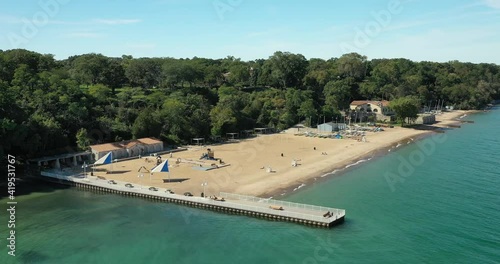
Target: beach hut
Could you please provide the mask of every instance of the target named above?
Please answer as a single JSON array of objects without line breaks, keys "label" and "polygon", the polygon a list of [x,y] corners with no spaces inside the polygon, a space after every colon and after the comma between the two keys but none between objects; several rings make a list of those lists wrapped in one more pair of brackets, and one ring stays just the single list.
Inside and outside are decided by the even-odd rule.
[{"label": "beach hut", "polygon": [[233,141],[237,139],[238,137],[239,139],[239,133],[226,133],[226,137],[229,138],[227,139]]},{"label": "beach hut", "polygon": [[347,125],[343,123],[339,123],[327,122],[329,123],[320,124],[317,128],[319,133],[330,133],[335,131],[344,130],[347,128]]},{"label": "beach hut", "polygon": [[192,145],[195,141],[196,145],[201,145],[205,143],[205,138],[192,138]]}]

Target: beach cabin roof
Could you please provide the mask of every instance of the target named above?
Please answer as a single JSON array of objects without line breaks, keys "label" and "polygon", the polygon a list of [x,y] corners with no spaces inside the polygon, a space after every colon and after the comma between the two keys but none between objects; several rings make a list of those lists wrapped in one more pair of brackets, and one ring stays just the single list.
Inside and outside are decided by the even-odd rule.
[{"label": "beach cabin roof", "polygon": [[318,125],[318,127],[323,126],[328,126],[335,127],[345,125],[345,123],[338,123],[332,122],[328,122],[326,123],[325,123]]},{"label": "beach cabin roof", "polygon": [[380,104],[385,107],[388,107],[390,103],[390,101],[384,100],[380,101],[377,101],[378,104]]},{"label": "beach cabin roof", "polygon": [[96,145],[89,146],[94,151],[101,152],[105,152],[109,151],[118,150],[124,148],[120,144],[115,142],[116,143],[108,143]]},{"label": "beach cabin roof", "polygon": [[351,105],[357,106],[366,104],[370,102],[371,101],[353,101],[352,100]]},{"label": "beach cabin roof", "polygon": [[124,149],[128,149],[133,147],[138,144],[151,145],[161,143],[163,142],[159,140],[154,138],[142,138],[140,139],[133,140],[118,142],[108,143],[95,145],[91,145],[90,148],[95,152],[104,152],[117,150]]},{"label": "beach cabin roof", "polygon": [[124,148],[128,149],[133,147],[141,143],[137,141],[132,141],[130,142],[129,142],[123,146]]},{"label": "beach cabin roof", "polygon": [[138,139],[136,140],[144,144],[149,145],[161,143],[163,142],[155,138],[149,137],[148,138],[144,138]]},{"label": "beach cabin roof", "polygon": [[352,101],[350,105],[353,106],[358,106],[366,104],[380,105],[385,107],[389,106],[390,101],[385,100],[379,101],[363,101],[359,100],[357,101]]}]

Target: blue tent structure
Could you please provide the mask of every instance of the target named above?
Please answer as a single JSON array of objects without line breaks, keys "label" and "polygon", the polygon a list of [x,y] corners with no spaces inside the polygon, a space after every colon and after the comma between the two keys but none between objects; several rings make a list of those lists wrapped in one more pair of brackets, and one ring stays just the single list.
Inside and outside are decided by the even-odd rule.
[{"label": "blue tent structure", "polygon": [[109,153],[105,155],[95,162],[94,165],[101,165],[108,164],[112,163],[112,152],[109,152]]},{"label": "blue tent structure", "polygon": [[99,159],[94,163],[92,169],[93,167],[93,175],[95,172],[95,166],[98,165],[112,164],[112,152],[110,152],[108,153]]},{"label": "blue tent structure", "polygon": [[[151,170],[151,173],[158,172],[165,172],[169,173],[168,163],[168,159],[167,159],[155,167]],[[170,174],[168,174],[168,180],[170,183]]]}]

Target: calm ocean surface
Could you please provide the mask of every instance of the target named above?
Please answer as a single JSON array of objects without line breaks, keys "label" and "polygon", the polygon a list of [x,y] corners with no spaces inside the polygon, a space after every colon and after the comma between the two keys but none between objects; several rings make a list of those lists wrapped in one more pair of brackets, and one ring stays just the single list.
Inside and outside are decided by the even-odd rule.
[{"label": "calm ocean surface", "polygon": [[2,237],[0,263],[244,263],[500,263],[500,109],[487,113],[482,113],[466,118],[476,122],[447,132],[445,137],[431,137],[419,142],[427,145],[427,151],[422,151],[418,144],[404,145],[382,157],[352,168],[346,173],[324,178],[286,197],[287,200],[347,209],[347,218],[343,225],[330,229],[318,229],[290,223],[274,222],[242,216],[233,216],[174,205],[104,194],[98,194],[72,189],[55,190],[50,187],[43,192],[35,192],[18,198],[17,215],[17,249],[15,258],[8,256],[5,244],[6,233],[5,200],[0,200],[0,232]]}]

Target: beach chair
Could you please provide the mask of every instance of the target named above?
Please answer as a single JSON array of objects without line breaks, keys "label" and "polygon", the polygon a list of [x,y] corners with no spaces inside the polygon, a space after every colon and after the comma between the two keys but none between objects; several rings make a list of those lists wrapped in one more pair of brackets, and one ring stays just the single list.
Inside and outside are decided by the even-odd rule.
[{"label": "beach chair", "polygon": [[275,205],[270,205],[269,208],[275,210],[284,210],[283,207]]}]

